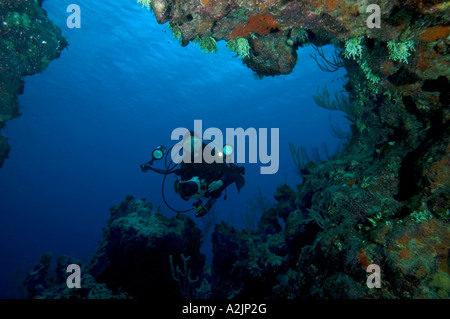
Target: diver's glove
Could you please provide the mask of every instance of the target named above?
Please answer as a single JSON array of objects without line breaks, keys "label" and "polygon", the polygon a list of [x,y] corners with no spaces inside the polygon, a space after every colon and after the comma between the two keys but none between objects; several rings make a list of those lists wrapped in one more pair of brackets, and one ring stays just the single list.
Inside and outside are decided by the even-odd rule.
[{"label": "diver's glove", "polygon": [[202,217],[208,213],[208,211],[203,207],[198,211],[197,212],[195,216],[198,217]]},{"label": "diver's glove", "polygon": [[219,189],[223,186],[223,182],[222,180],[218,180],[213,182],[208,185],[208,192],[210,193],[215,191]]},{"label": "diver's glove", "polygon": [[193,204],[193,208],[197,211],[196,216],[197,217],[201,217],[207,214],[209,212],[203,207],[201,199]]}]

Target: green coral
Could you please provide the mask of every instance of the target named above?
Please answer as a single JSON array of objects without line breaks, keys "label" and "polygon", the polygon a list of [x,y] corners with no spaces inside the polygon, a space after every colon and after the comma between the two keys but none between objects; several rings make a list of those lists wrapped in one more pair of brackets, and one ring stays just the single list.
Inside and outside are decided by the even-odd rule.
[{"label": "green coral", "polygon": [[295,46],[293,45],[298,44],[302,46],[305,46],[309,44],[309,38],[307,30],[304,28],[293,28],[290,33],[288,39],[286,43],[290,46]]},{"label": "green coral", "polygon": [[363,58],[363,51],[364,47],[361,43],[363,37],[356,37],[350,39],[346,42],[345,47],[344,57],[348,59],[352,59],[356,61],[360,67],[365,77],[369,81],[368,88],[373,95],[377,94],[379,89],[378,85],[381,81],[379,76],[375,75],[372,71],[368,63],[368,58],[366,53]]},{"label": "green coral", "polygon": [[246,38],[242,38],[238,37],[239,38],[232,39],[228,41],[227,46],[228,49],[236,53],[243,58],[248,57],[250,54],[250,46],[248,41]]},{"label": "green coral", "polygon": [[417,212],[418,211],[414,211],[411,215],[412,219],[418,223],[423,222],[425,222],[431,220],[433,217],[432,213],[429,210],[425,209],[425,210]]},{"label": "green coral", "polygon": [[175,24],[169,24],[169,28],[171,31],[175,39],[179,40],[181,43],[182,39],[182,34],[181,30],[179,26]]},{"label": "green coral", "polygon": [[367,131],[369,131],[369,128],[365,124],[363,119],[360,118],[359,117],[355,123],[358,130],[358,131],[362,132],[366,130]]},{"label": "green coral", "polygon": [[390,214],[390,210],[383,210],[385,211],[380,211],[372,216],[372,217],[367,218],[367,220],[370,224],[370,226],[365,226],[362,224],[357,224],[358,229],[368,231],[380,225],[382,226],[385,225],[390,225],[392,222],[390,220],[386,220]]},{"label": "green coral", "polygon": [[25,28],[29,28],[31,24],[31,20],[27,14],[28,13],[24,13],[22,16],[22,24]]},{"label": "green coral", "polygon": [[350,39],[346,41],[345,46],[345,50],[344,54],[345,58],[349,59],[351,58],[355,60],[356,59],[362,55],[362,47],[361,42],[362,38],[360,37],[356,37]]},{"label": "green coral", "polygon": [[370,183],[370,177],[364,177],[362,180],[361,184],[361,188],[364,189],[365,189],[369,188],[371,184]]},{"label": "green coral", "polygon": [[380,82],[380,78],[373,73],[369,66],[368,66],[366,61],[363,61],[365,62],[359,63],[362,70],[367,80],[373,85],[377,84]]},{"label": "green coral", "polygon": [[142,5],[143,9],[144,7],[150,10],[151,10],[151,0],[137,0],[137,3],[139,3]]},{"label": "green coral", "polygon": [[31,23],[32,22],[27,13],[21,14],[17,12],[9,12],[6,17],[5,21],[7,25],[28,28],[30,27]]},{"label": "green coral", "polygon": [[389,58],[394,61],[403,62],[407,64],[408,64],[408,57],[412,54],[409,52],[415,51],[414,45],[414,41],[412,40],[402,42],[398,42],[394,40],[390,40],[387,44],[390,56]]},{"label": "green coral", "polygon": [[6,19],[5,21],[7,25],[12,26],[12,25],[19,26],[21,23],[21,15],[17,12],[9,12],[6,17]]},{"label": "green coral", "polygon": [[209,36],[205,37],[201,37],[197,36],[194,40],[194,42],[199,44],[201,50],[207,53],[217,53],[218,51],[217,44],[216,40],[212,37]]}]

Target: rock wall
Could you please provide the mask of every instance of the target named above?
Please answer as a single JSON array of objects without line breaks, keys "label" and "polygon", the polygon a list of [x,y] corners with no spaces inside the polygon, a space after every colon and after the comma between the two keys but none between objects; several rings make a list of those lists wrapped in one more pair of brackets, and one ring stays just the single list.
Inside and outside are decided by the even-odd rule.
[{"label": "rock wall", "polygon": [[[20,115],[17,96],[23,92],[24,86],[23,76],[30,75],[43,71],[53,59],[57,58],[67,45],[66,41],[62,36],[59,28],[47,18],[46,13],[41,7],[41,1],[35,0],[0,0],[0,130],[5,127],[7,121]],[[10,149],[6,138],[0,134],[0,168]]]}]

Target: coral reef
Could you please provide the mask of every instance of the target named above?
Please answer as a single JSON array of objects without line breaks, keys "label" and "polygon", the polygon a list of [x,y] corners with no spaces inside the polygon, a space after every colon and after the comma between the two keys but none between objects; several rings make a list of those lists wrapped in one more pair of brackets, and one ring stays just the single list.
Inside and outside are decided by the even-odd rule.
[{"label": "coral reef", "polygon": [[[17,97],[23,90],[23,76],[30,75],[40,72],[46,68],[50,61],[58,57],[67,44],[58,27],[46,17],[46,13],[40,6],[42,1],[14,0],[3,0],[0,6],[0,123],[0,129],[5,127],[6,121],[19,116],[19,107]],[[9,149],[6,139],[0,135],[0,168],[7,156]]]},{"label": "coral reef", "polygon": [[180,292],[177,285],[172,279],[169,264],[171,254],[175,265],[182,265],[181,253],[190,258],[189,266],[193,278],[201,274],[203,269],[205,258],[200,252],[201,240],[201,233],[192,220],[186,216],[180,214],[170,220],[158,212],[152,212],[151,204],[143,200],[137,201],[129,196],[122,204],[111,209],[111,218],[109,222],[99,249],[90,264],[90,272],[97,281],[115,289],[121,289],[134,297],[150,297],[179,296]]},{"label": "coral reef", "polygon": [[[255,230],[238,231],[226,222],[217,225],[213,234],[213,262],[211,272],[203,270],[204,258],[199,251],[201,234],[190,218],[182,215],[169,219],[151,209],[151,204],[128,197],[121,205],[111,209],[111,218],[98,252],[86,269],[93,279],[116,294],[120,291],[134,298],[153,296],[236,298],[450,298],[449,256],[450,186],[449,154],[450,146],[448,3],[443,1],[400,0],[380,1],[382,28],[369,29],[366,24],[366,1],[328,0],[287,1],[154,0],[142,2],[151,6],[159,23],[169,23],[183,46],[196,39],[208,39],[232,41],[247,39],[250,54],[241,54],[244,63],[261,75],[289,74],[297,61],[296,49],[307,40],[319,47],[333,42],[343,54],[343,65],[348,71],[346,110],[352,119],[352,135],[342,151],[324,162],[314,163],[307,161],[302,150],[291,146],[301,175],[296,189],[281,184],[274,195],[278,203],[264,212]],[[381,270],[381,289],[371,289],[366,286],[367,266],[377,263]],[[53,288],[37,275],[27,285],[31,296],[40,296]],[[181,290],[173,277],[194,286]],[[334,104],[323,93],[321,103],[327,107]],[[9,19],[21,20],[16,15]]]},{"label": "coral reef", "polygon": [[[296,191],[287,185],[280,185],[275,195],[278,204],[263,215],[258,232],[238,232],[224,223],[217,226],[213,236],[214,253],[212,290],[214,295],[221,298],[243,297],[280,298],[450,298],[450,276],[448,271],[450,235],[448,195],[440,192],[440,209],[412,211],[400,201],[395,199],[399,182],[400,153],[393,142],[383,150],[384,157],[375,156],[376,152],[357,152],[361,147],[350,142],[343,152],[321,165],[311,166],[309,175],[303,175],[304,181]],[[366,285],[367,274],[366,269],[371,263],[381,266],[382,289],[369,289]],[[285,229],[280,227],[276,218],[267,219],[267,215],[279,217],[285,221]],[[444,183],[448,190],[448,179]]]},{"label": "coral reef", "polygon": [[201,279],[195,287],[195,293],[188,295],[194,297],[202,296],[204,286],[199,285],[207,278],[203,275],[205,256],[200,253],[201,239],[201,232],[190,218],[182,214],[170,219],[166,218],[159,212],[153,212],[151,203],[147,203],[144,199],[136,200],[129,195],[120,205],[111,208],[111,216],[108,222],[108,228],[104,230],[103,240],[99,244],[99,249],[88,265],[82,267],[81,289],[70,289],[65,285],[68,274],[64,273],[67,266],[73,263],[82,266],[80,262],[60,257],[55,272],[57,276],[50,276],[49,272],[51,255],[44,255],[34,269],[29,273],[25,283],[29,297],[34,298],[139,298],[157,298],[170,297],[175,298],[186,297],[185,287],[181,290],[171,274],[171,267],[186,264],[186,259],[189,260],[187,275]]},{"label": "coral reef", "polygon": [[[245,231],[241,233],[237,231],[232,227],[224,223],[217,225],[213,235],[213,255],[212,276],[213,280],[212,285],[212,293],[215,298],[234,298],[241,297],[252,298],[275,297],[272,291],[272,286],[277,283],[276,276],[286,268],[287,262],[286,246],[282,238],[276,232],[282,229],[276,218],[271,218],[272,223],[266,223],[267,226],[273,225],[273,227],[262,227],[261,222],[258,226],[260,232],[251,232]],[[276,217],[276,211],[268,211],[272,216]],[[264,231],[272,230],[268,232]]]},{"label": "coral reef", "polygon": [[100,284],[96,282],[92,276],[84,272],[84,267],[82,272],[81,281],[82,287],[79,289],[69,289],[66,284],[66,278],[68,275],[66,271],[67,266],[71,264],[76,264],[81,265],[81,262],[66,256],[61,256],[57,258],[56,265],[52,268],[52,254],[49,253],[42,256],[39,262],[28,274],[25,280],[24,284],[27,289],[28,298],[43,299],[127,299],[131,298],[126,293],[114,292],[107,288],[105,284]]},{"label": "coral reef", "polygon": [[[336,158],[316,169],[296,191],[285,184],[279,186],[275,195],[278,204],[264,212],[258,224],[257,230],[240,232],[224,222],[217,225],[212,237],[213,249],[213,261],[210,274],[204,264],[204,257],[200,252],[200,232],[189,217],[178,215],[170,219],[152,210],[152,205],[144,200],[136,200],[130,196],[119,205],[111,208],[111,217],[97,252],[88,265],[82,267],[82,289],[68,289],[65,283],[67,265],[82,262],[66,257],[59,257],[51,275],[51,254],[46,254],[27,276],[25,284],[30,298],[80,298],[95,299],[162,298],[398,298],[449,298],[448,249],[450,243],[448,213],[441,219],[426,211],[403,215],[400,204],[389,198],[378,198],[376,189],[384,188],[387,195],[392,189],[392,177],[385,176],[365,185],[359,181],[349,186],[344,182],[352,175],[344,169],[346,162]],[[380,265],[382,272],[382,289],[369,289],[366,285],[366,267],[373,263]],[[338,166],[341,172],[332,176],[333,184],[326,183],[321,175],[330,173],[330,166]],[[285,221],[285,229],[280,225],[279,218]]]},{"label": "coral reef", "polygon": [[[379,167],[363,168],[358,164],[367,161],[367,155],[356,158],[348,147],[339,155],[320,166],[315,166],[296,191],[285,184],[278,187],[275,197],[278,203],[264,212],[259,221],[257,230],[240,232],[224,222],[217,224],[212,236],[213,260],[210,273],[204,266],[204,256],[199,252],[201,233],[189,217],[181,214],[169,219],[152,210],[152,204],[129,196],[119,205],[111,208],[111,216],[98,250],[87,267],[83,267],[82,289],[67,289],[64,279],[68,276],[63,272],[68,264],[81,262],[64,257],[58,259],[54,277],[49,276],[51,255],[44,255],[39,263],[29,274],[25,282],[29,297],[38,298],[146,298],[150,297],[193,298],[449,298],[448,249],[450,242],[448,221],[450,217],[448,210],[440,215],[427,210],[410,212],[392,196],[398,185],[398,167],[395,155]],[[382,289],[369,289],[366,285],[366,268],[374,262],[382,268]],[[284,220],[285,227],[280,226],[280,219]]]},{"label": "coral reef", "polygon": [[[286,51],[280,58],[280,50],[284,42],[295,49],[304,42],[310,42],[319,46],[332,43],[344,48],[355,50],[352,55],[360,54],[361,48],[357,42],[364,38],[379,43],[384,46],[390,41],[399,41],[403,43],[410,41],[426,46],[437,41],[445,42],[450,32],[448,24],[448,4],[444,1],[429,1],[409,0],[379,1],[381,20],[381,28],[369,28],[370,13],[367,1],[329,0],[283,1],[273,1],[261,0],[248,2],[237,0],[215,0],[193,1],[169,0],[143,1],[139,0],[140,3],[153,10],[159,23],[169,23],[172,28],[175,26],[182,43],[186,45],[197,37],[211,36],[217,41],[223,40],[228,41],[237,37],[249,39],[251,45],[250,56],[243,59],[246,64],[260,75],[290,74],[296,63],[294,51]],[[261,63],[248,63],[265,52],[265,58],[271,60],[261,66]],[[306,36],[297,36],[298,30],[307,30]],[[265,41],[251,41],[262,37]],[[389,55],[384,52],[383,57],[387,59]]]}]

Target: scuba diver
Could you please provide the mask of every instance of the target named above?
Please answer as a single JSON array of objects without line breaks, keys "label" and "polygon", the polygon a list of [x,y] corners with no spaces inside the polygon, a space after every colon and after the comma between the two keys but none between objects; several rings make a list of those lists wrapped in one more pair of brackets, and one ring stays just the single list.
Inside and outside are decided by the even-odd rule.
[{"label": "scuba diver", "polygon": [[[175,212],[180,213],[196,210],[196,217],[201,217],[207,214],[213,205],[226,189],[230,185],[235,183],[238,193],[245,184],[243,176],[245,173],[245,168],[230,163],[226,163],[224,155],[231,155],[232,149],[230,145],[225,145],[222,152],[216,152],[216,148],[211,147],[211,144],[207,144],[203,141],[193,132],[189,131],[184,137],[181,145],[177,144],[179,147],[183,147],[183,156],[178,165],[172,158],[169,163],[167,157],[174,146],[167,151],[164,146],[158,146],[152,153],[152,160],[140,166],[143,172],[151,170],[164,175],[162,190],[163,199],[166,205]],[[198,199],[193,205],[193,208],[181,211],[172,208],[167,202],[165,198],[164,187],[166,177],[171,174],[177,175],[177,179],[174,183],[174,190],[183,200]],[[166,169],[164,170],[153,167],[153,161],[162,159],[165,155],[165,161]],[[209,147],[214,160],[206,162],[202,157],[205,150]],[[202,198],[208,198],[207,204],[203,205],[202,202]],[[179,169],[174,167],[179,165]],[[226,201],[226,193],[224,198]]]}]

